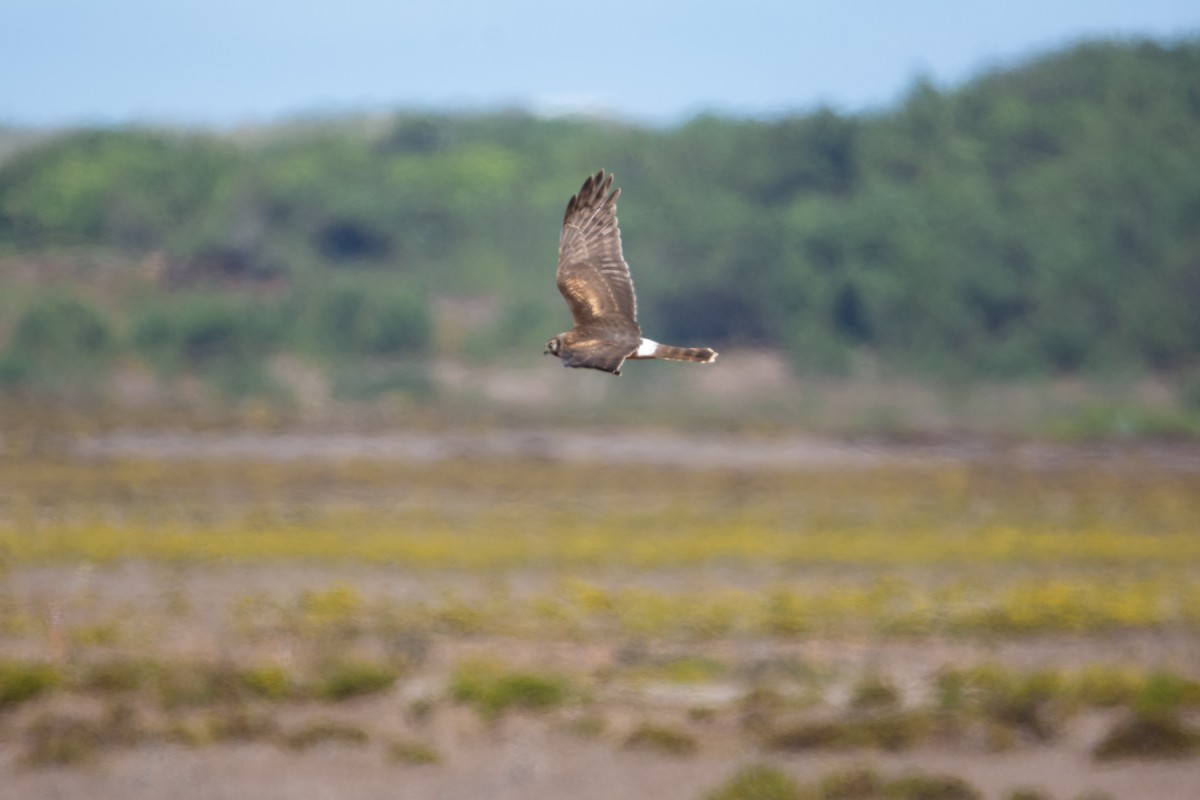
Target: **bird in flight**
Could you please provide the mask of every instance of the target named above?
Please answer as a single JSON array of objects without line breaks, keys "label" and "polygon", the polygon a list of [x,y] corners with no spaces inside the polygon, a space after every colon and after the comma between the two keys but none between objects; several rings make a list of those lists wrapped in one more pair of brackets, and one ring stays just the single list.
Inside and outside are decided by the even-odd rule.
[{"label": "bird in flight", "polygon": [[616,214],[616,205],[621,189],[612,189],[613,176],[600,171],[587,178],[579,192],[570,198],[566,208],[560,238],[557,285],[571,311],[575,327],[549,340],[544,352],[559,357],[564,367],[592,368],[619,375],[625,359],[662,359],[706,363],[714,361],[718,354],[713,349],[664,345],[643,337],[637,318],[637,302],[628,264],[624,261]]}]

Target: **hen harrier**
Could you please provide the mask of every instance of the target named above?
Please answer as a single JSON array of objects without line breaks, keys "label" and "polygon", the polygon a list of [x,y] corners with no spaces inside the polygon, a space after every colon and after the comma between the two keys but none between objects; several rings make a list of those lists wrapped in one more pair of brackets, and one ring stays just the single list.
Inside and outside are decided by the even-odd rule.
[{"label": "hen harrier", "polygon": [[567,204],[561,233],[556,285],[569,306],[574,322],[574,328],[549,340],[544,352],[559,357],[565,367],[593,368],[618,375],[625,359],[663,359],[706,363],[714,361],[718,354],[710,348],[688,348],[663,345],[643,337],[636,317],[637,303],[629,268],[623,257],[615,206],[621,189],[610,190],[614,178],[602,170],[586,179],[581,189]]}]

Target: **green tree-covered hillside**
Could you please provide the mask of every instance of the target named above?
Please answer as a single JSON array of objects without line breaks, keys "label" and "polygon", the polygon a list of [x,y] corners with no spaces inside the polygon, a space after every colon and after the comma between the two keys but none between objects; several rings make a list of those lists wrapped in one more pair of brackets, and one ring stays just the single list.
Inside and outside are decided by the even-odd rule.
[{"label": "green tree-covered hillside", "polygon": [[[894,108],[848,116],[824,109],[765,121],[701,116],[679,127],[661,130],[595,119],[542,119],[519,111],[478,114],[398,113],[384,118],[323,120],[223,135],[140,129],[66,131],[9,154],[0,165],[0,379],[8,387],[52,385],[61,373],[94,375],[120,358],[140,360],[163,374],[240,374],[278,351],[329,364],[358,359],[423,358],[436,346],[477,357],[495,355],[502,345],[536,349],[569,321],[552,282],[559,223],[567,197],[598,167],[617,172],[623,231],[649,334],[664,340],[720,345],[754,343],[780,348],[804,371],[840,370],[851,352],[866,351],[898,369],[980,376],[1026,376],[1129,368],[1186,376],[1200,356],[1200,41],[1087,43],[945,89],[918,82]],[[490,310],[469,335],[438,338],[435,299],[476,298]]]}]

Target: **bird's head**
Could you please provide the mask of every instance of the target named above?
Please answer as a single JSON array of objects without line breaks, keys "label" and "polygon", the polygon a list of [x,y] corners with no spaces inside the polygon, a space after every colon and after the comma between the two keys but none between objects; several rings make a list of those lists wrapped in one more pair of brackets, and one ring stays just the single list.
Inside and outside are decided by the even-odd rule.
[{"label": "bird's head", "polygon": [[544,354],[548,354],[556,356],[560,355],[561,345],[560,338],[556,336],[547,342],[544,352]]}]

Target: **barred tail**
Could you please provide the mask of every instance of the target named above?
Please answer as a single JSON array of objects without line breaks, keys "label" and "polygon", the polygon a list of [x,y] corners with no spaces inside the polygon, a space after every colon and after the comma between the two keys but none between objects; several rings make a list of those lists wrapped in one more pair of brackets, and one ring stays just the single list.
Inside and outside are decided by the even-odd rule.
[{"label": "barred tail", "polygon": [[688,348],[657,344],[654,350],[652,358],[671,360],[705,363],[714,362],[719,354],[711,348]]}]

